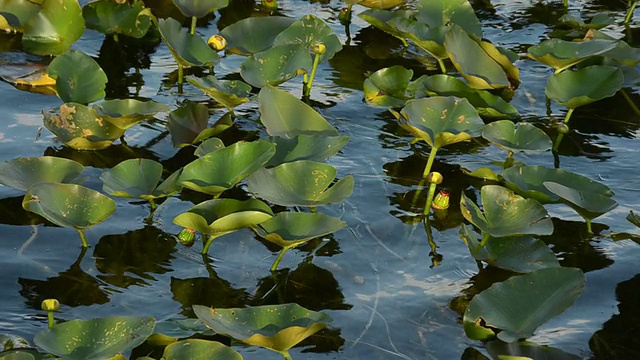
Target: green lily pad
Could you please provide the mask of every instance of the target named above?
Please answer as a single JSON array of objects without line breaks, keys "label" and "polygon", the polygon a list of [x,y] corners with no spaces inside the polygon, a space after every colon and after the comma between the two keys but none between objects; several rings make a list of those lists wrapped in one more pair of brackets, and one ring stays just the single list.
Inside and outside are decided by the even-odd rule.
[{"label": "green lily pad", "polygon": [[144,3],[138,0],[122,3],[106,0],[99,0],[88,3],[83,7],[82,13],[88,28],[98,31],[105,34],[119,34],[136,38],[141,38],[146,35],[151,25],[150,11],[146,9]]},{"label": "green lily pad", "polygon": [[[450,28],[446,34],[444,43],[450,59],[456,68],[472,88],[481,89],[497,89],[510,87],[517,77],[512,75],[518,73],[517,69],[494,47],[490,43],[484,42],[472,37],[460,27],[454,24]],[[498,56],[502,56],[502,61],[494,58]]]},{"label": "green lily pad", "polygon": [[25,348],[26,349],[14,349],[0,352],[0,360],[39,360],[44,359],[46,355],[38,352],[38,350]]},{"label": "green lily pad", "polygon": [[159,112],[164,112],[169,110],[168,105],[153,101],[142,101],[134,99],[114,99],[100,102],[91,106],[101,118],[120,128],[125,130],[140,122],[151,118]]},{"label": "green lily pad", "polygon": [[552,67],[558,72],[568,68],[590,57],[602,54],[613,49],[617,45],[616,41],[600,39],[577,42],[563,40],[555,38],[546,40],[538,45],[533,46],[528,49],[528,56],[537,61]]},{"label": "green lily pad", "polygon": [[115,202],[108,197],[94,190],[75,184],[68,184],[41,182],[30,187],[24,197],[22,205],[25,210],[30,211],[42,216],[51,222],[62,227],[71,227],[77,230],[83,230],[94,226],[106,220],[116,209]]},{"label": "green lily pad", "polygon": [[34,343],[47,352],[68,360],[102,360],[131,350],[144,342],[147,337],[152,334],[155,323],[155,319],[151,317],[133,317],[115,316],[113,317],[85,320],[74,320],[56,325],[52,328],[41,331],[34,337]]},{"label": "green lily pad", "polygon": [[58,111],[43,112],[44,121],[43,119],[44,126],[57,136],[58,139],[70,147],[79,150],[100,150],[109,147],[113,142],[124,134],[124,130],[117,127],[99,117],[94,109],[78,103],[67,103],[61,105]]},{"label": "green lily pad", "polygon": [[22,40],[23,48],[27,51],[37,55],[57,55],[68,51],[73,43],[80,38],[84,30],[84,20],[82,16],[82,11],[77,0],[43,0],[40,5],[40,11],[35,15],[31,17],[28,23],[24,26]]},{"label": "green lily pad", "polygon": [[212,50],[207,44],[205,40],[196,35],[190,34],[188,30],[183,28],[179,22],[172,18],[158,19],[158,28],[163,39],[167,46],[179,65],[186,66],[213,66],[218,63],[220,59],[216,51]]},{"label": "green lily pad", "polygon": [[334,181],[337,171],[332,165],[304,160],[286,163],[270,169],[260,169],[250,176],[247,181],[249,190],[260,197],[275,204],[286,206],[318,206],[341,202],[352,194],[354,183],[353,176],[349,175],[329,187]]},{"label": "green lily pad", "polygon": [[488,234],[494,237],[501,237],[519,235],[551,235],[553,231],[553,224],[545,208],[537,201],[533,199],[526,199],[501,186],[495,185],[486,185],[481,188],[481,198],[483,213],[466,195],[462,194],[460,202],[461,211],[466,220],[470,222],[481,230],[484,236]]},{"label": "green lily pad", "polygon": [[224,28],[220,33],[227,41],[228,49],[245,54],[252,54],[264,51],[272,47],[276,36],[290,26],[296,20],[287,17],[277,16],[269,16],[267,17],[250,17],[237,22]]},{"label": "green lily pad", "polygon": [[496,336],[502,341],[511,342],[531,336],[536,329],[550,319],[558,315],[571,306],[583,291],[585,284],[585,277],[581,270],[576,268],[553,267],[538,270],[494,284],[473,298],[465,312],[463,320],[465,332],[472,340],[487,340]]},{"label": "green lily pad", "polygon": [[82,52],[76,50],[72,50],[64,54],[57,56],[50,64],[48,68],[48,75],[56,80],[56,90],[59,97],[65,102],[74,102],[84,104],[99,100],[105,97],[105,88],[108,80],[106,75],[97,62],[87,55]]},{"label": "green lily pad", "polygon": [[340,219],[328,216],[318,213],[282,212],[277,214],[272,218],[253,227],[253,228],[258,235],[268,241],[278,245],[284,248],[292,248],[300,245],[312,239],[330,234],[346,226],[346,223]]},{"label": "green lily pad", "polygon": [[27,0],[2,0],[0,7],[0,30],[17,31],[25,25],[34,16],[39,12],[40,8],[37,4]]},{"label": "green lily pad", "polygon": [[602,12],[603,13],[597,13],[592,17],[588,23],[585,23],[580,17],[573,14],[565,14],[558,20],[561,24],[566,25],[575,29],[600,29],[605,27],[615,22],[615,18],[611,14]]},{"label": "green lily pad", "polygon": [[419,21],[426,24],[431,28],[442,26],[449,24],[455,24],[459,26],[468,34],[472,34],[479,38],[482,38],[482,30],[480,22],[476,15],[475,11],[468,0],[419,0],[417,6],[417,17]]},{"label": "green lily pad", "polygon": [[165,349],[163,355],[163,359],[168,360],[181,360],[185,359],[194,360],[207,360],[211,359],[230,360],[242,360],[243,358],[239,353],[227,346],[215,341],[210,341],[199,339],[187,339],[170,344]]},{"label": "green lily pad", "polygon": [[185,17],[193,17],[200,18],[219,9],[224,8],[228,6],[229,0],[171,0]]},{"label": "green lily pad", "polygon": [[548,267],[560,267],[559,262],[552,250],[541,240],[528,236],[512,236],[497,238],[490,238],[485,247],[481,246],[479,240],[474,232],[468,227],[463,224],[460,231],[460,237],[465,243],[469,249],[472,256],[479,261],[483,261],[492,266],[514,272],[525,273]]},{"label": "green lily pad", "polygon": [[506,186],[522,196],[535,199],[542,203],[556,203],[560,202],[560,197],[547,189],[544,185],[545,182],[551,182],[560,184],[572,188],[577,191],[586,192],[597,194],[607,197],[613,196],[611,189],[605,185],[592,180],[584,176],[561,169],[553,169],[540,166],[524,166],[520,167],[512,167],[504,170],[502,176],[506,182]]},{"label": "green lily pad", "polygon": [[253,55],[245,60],[241,65],[241,76],[245,81],[253,86],[261,88],[268,85],[275,86],[298,76],[311,70],[312,64],[312,60],[309,54],[308,50],[298,44],[288,44],[274,47],[262,52]]},{"label": "green lily pad", "polygon": [[591,220],[602,215],[612,210],[618,206],[618,203],[614,200],[607,196],[587,191],[581,191],[574,188],[553,182],[543,182],[543,186],[548,190],[563,200],[580,215],[587,220]]},{"label": "green lily pad", "polygon": [[399,107],[404,106],[408,98],[405,94],[410,81],[413,75],[413,71],[407,69],[402,66],[397,65],[388,68],[384,68],[375,72],[365,80],[363,85],[364,95],[366,102],[371,105],[395,107]]},{"label": "green lily pad", "polygon": [[339,136],[337,130],[312,108],[288,92],[270,86],[262,88],[258,96],[261,121],[265,126],[268,134],[273,136],[277,136],[289,139],[301,134],[314,135]]},{"label": "green lily pad", "polygon": [[42,157],[18,158],[0,163],[0,184],[21,190],[26,191],[33,185],[40,182],[65,183],[69,183],[75,181],[80,174],[84,171],[84,167],[75,161],[63,158],[48,156],[40,156]]},{"label": "green lily pad", "polygon": [[228,109],[231,110],[237,106],[249,101],[249,97],[251,90],[251,86],[239,80],[218,80],[212,75],[200,78],[191,75],[186,77],[187,81],[200,89],[213,99]]},{"label": "green lily pad", "polygon": [[267,204],[257,199],[251,199],[244,201],[224,198],[205,201],[193,207],[186,212],[180,214],[172,220],[177,225],[194,230],[206,235],[218,237],[238,230],[244,228],[254,226],[270,219],[274,214]]},{"label": "green lily pad", "polygon": [[179,178],[179,183],[183,186],[193,190],[216,196],[226,190],[231,188],[266,164],[269,159],[275,154],[275,144],[259,140],[251,142],[238,142],[226,147],[207,154],[193,161],[185,166]]},{"label": "green lily pad", "polygon": [[355,1],[358,5],[370,8],[379,9],[389,9],[403,4],[406,2],[403,0],[362,0],[360,1]]},{"label": "green lily pad", "polygon": [[433,147],[438,148],[463,141],[466,141],[479,134],[484,123],[474,108],[466,99],[449,96],[448,97],[434,96],[436,97],[425,98],[409,101],[399,114],[394,114],[402,127],[408,131],[417,138],[423,140]]},{"label": "green lily pad", "polygon": [[100,177],[103,183],[103,191],[110,195],[115,196],[129,198],[138,198],[147,200],[165,197],[177,193],[182,188],[176,183],[180,172],[176,172],[166,179],[163,183],[159,185],[162,176],[163,168],[162,164],[154,160],[137,158],[123,161],[112,168],[103,172]]},{"label": "green lily pad", "polygon": [[452,76],[440,74],[429,76],[422,76],[410,84],[407,90],[417,98],[421,98],[425,96],[453,96],[467,99],[471,105],[475,107],[480,116],[488,118],[496,118],[500,119],[509,118],[514,119],[520,116],[517,109],[500,97],[485,90],[480,90],[470,87],[459,79]]},{"label": "green lily pad", "polygon": [[265,166],[276,166],[287,162],[291,162],[301,160],[307,160],[321,162],[335,155],[346,145],[349,140],[349,136],[338,136],[308,135],[301,134],[291,139],[279,137],[269,137],[267,140],[276,144],[276,153]]},{"label": "green lily pad", "polygon": [[326,314],[309,310],[296,304],[273,305],[257,306],[245,308],[216,309],[194,304],[193,309],[196,316],[217,333],[226,335],[251,345],[263,347],[278,352],[285,352],[301,341],[327,326],[333,320]]},{"label": "green lily pad", "polygon": [[493,359],[508,360],[542,359],[547,360],[580,360],[582,357],[561,350],[556,348],[545,345],[541,345],[526,341],[522,341],[514,343],[507,343],[497,340],[485,343],[488,352],[492,357]]},{"label": "green lily pad", "polygon": [[565,71],[553,75],[548,78],[547,84],[545,90],[546,96],[571,109],[586,105],[605,98],[613,96],[623,86],[624,78],[622,71],[618,68],[612,66],[594,65],[575,71]]},{"label": "green lily pad", "polygon": [[194,155],[201,157],[207,154],[225,147],[223,142],[219,138],[213,137],[204,141],[198,146],[194,152]]},{"label": "green lily pad", "polygon": [[223,117],[211,127],[208,127],[209,115],[209,111],[206,105],[195,103],[187,103],[187,104],[171,112],[168,117],[167,128],[171,134],[174,147],[184,147],[202,141],[219,133],[231,126],[227,118]]},{"label": "green lily pad", "polygon": [[[318,43],[324,44],[326,48],[325,53],[321,55],[319,62],[323,62],[332,58],[342,47],[341,42],[330,27],[321,19],[311,14],[308,14],[298,19],[287,28],[278,34],[274,40],[273,45],[275,47],[283,45],[297,44],[302,46],[303,48],[308,49]],[[309,52],[309,58],[312,54]]]},{"label": "green lily pad", "polygon": [[529,123],[523,122],[516,124],[509,120],[502,120],[485,125],[482,130],[482,137],[489,141],[493,144],[506,151],[514,153],[521,152],[528,153],[546,151],[551,149],[552,143],[550,139],[545,132]]}]

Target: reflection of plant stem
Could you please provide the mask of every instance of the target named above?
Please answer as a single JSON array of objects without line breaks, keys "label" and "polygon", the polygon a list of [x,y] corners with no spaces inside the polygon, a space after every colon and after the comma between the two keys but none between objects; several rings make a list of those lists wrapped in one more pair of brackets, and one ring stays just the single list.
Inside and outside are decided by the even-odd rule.
[{"label": "reflection of plant stem", "polygon": [[279,264],[286,252],[292,248],[290,247],[283,247],[270,269],[272,271],[276,271]]},{"label": "reflection of plant stem", "polygon": [[283,357],[286,360],[292,360],[292,358],[288,352],[288,351],[284,350],[286,351],[279,351],[279,352]]},{"label": "reflection of plant stem", "polygon": [[434,197],[437,184],[433,183],[430,183],[429,190],[423,213],[426,215],[429,214],[433,200]]},{"label": "reflection of plant stem", "polygon": [[88,247],[88,244],[85,236],[83,230],[77,229],[76,230],[78,233],[82,242],[83,249]]},{"label": "reflection of plant stem", "polygon": [[628,7],[626,17],[625,15],[624,25],[628,25],[631,20],[635,9],[637,5],[638,1],[634,1],[630,0],[628,3]]},{"label": "reflection of plant stem", "polygon": [[417,202],[417,200],[423,188],[423,186],[426,180],[425,178],[422,178],[418,184],[416,193],[413,198],[411,203],[411,207],[414,208]]},{"label": "reflection of plant stem", "polygon": [[[564,136],[564,133],[560,133],[556,139],[556,140],[553,146],[553,152],[557,152],[557,150]],[[575,109],[571,108],[570,107],[564,119],[563,123],[566,124],[568,123],[570,119],[572,114]]]},{"label": "reflection of plant stem", "polygon": [[482,247],[484,247],[487,243],[490,237],[490,234],[485,232],[483,235],[480,245]]},{"label": "reflection of plant stem", "polygon": [[620,89],[620,92],[626,100],[631,108],[636,114],[636,115],[640,115],[640,110],[629,96],[624,89]]},{"label": "reflection of plant stem", "polygon": [[218,236],[214,235],[210,235],[205,242],[205,243],[201,252],[203,255],[207,254],[210,246],[215,238]]},{"label": "reflection of plant stem", "polygon": [[319,62],[321,55],[322,54],[315,54],[311,72],[308,81],[305,80],[303,86],[303,96],[305,97],[309,97],[313,82]]},{"label": "reflection of plant stem", "polygon": [[437,245],[434,240],[431,227],[429,222],[429,218],[425,216],[423,223],[427,237],[429,245],[431,250],[429,254],[432,260],[432,267],[436,267],[439,266],[442,260],[442,256],[437,253]]},{"label": "reflection of plant stem", "polygon": [[191,21],[190,34],[194,35],[195,33],[197,18],[198,17],[192,16]]},{"label": "reflection of plant stem", "polygon": [[564,0],[564,7],[567,8],[568,6],[568,0]]}]

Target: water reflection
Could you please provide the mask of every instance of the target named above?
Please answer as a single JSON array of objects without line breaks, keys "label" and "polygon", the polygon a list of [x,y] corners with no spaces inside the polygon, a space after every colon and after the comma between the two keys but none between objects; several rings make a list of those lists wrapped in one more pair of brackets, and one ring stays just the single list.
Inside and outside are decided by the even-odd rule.
[{"label": "water reflection", "polygon": [[97,151],[89,150],[75,150],[67,146],[53,147],[48,147],[43,154],[45,156],[55,156],[73,160],[85,166],[89,166],[102,169],[111,168],[118,164],[122,161],[130,159],[141,158],[149,159],[159,161],[157,155],[145,147],[129,146],[125,144],[116,144],[102,150]]},{"label": "water reflection", "polygon": [[81,262],[88,248],[83,248],[80,253],[76,261],[71,265],[69,269],[61,272],[56,276],[41,280],[22,278],[18,278],[18,282],[22,288],[19,292],[26,300],[25,303],[29,306],[35,309],[40,309],[42,300],[53,298],[57,299],[62,304],[73,307],[78,306],[87,306],[95,304],[104,304],[109,302],[109,293],[102,288],[106,285],[97,279],[83,271],[81,267]]},{"label": "water reflection", "polygon": [[638,306],[640,303],[640,274],[636,274],[633,278],[619,283],[616,287],[616,297],[618,301],[618,314],[613,315],[610,320],[604,323],[601,330],[596,331],[589,341],[589,347],[593,353],[590,359],[636,359],[640,358],[640,328],[638,325],[640,322],[640,309]]},{"label": "water reflection", "polygon": [[[172,254],[176,251],[175,241],[171,235],[167,234],[152,226],[147,226],[143,228],[121,234],[103,236],[98,242],[93,252],[97,270],[102,274],[96,277],[116,287],[126,288],[132,285],[144,286],[156,280],[151,274],[162,274],[172,271],[170,260],[174,258]],[[136,277],[127,274],[137,275]]]},{"label": "water reflection", "polygon": [[44,224],[45,226],[52,225],[51,223],[39,215],[32,212],[27,211],[22,208],[22,203],[24,196],[20,196],[14,197],[0,199],[0,223],[10,225],[35,225]]}]

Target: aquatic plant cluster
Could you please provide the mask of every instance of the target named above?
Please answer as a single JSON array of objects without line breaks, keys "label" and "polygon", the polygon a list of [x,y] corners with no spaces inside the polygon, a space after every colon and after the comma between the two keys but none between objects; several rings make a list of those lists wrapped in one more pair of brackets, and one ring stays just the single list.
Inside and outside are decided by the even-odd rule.
[{"label": "aquatic plant cluster", "polygon": [[[228,6],[230,0],[172,1],[191,25],[189,30],[173,17],[159,18],[141,1],[96,0],[81,7],[77,0],[7,1],[0,7],[0,28],[20,37],[22,51],[53,58],[48,67],[24,77],[4,79],[20,89],[57,95],[62,102],[56,109],[43,109],[43,124],[68,148],[99,152],[124,139],[128,128],[166,115],[166,126],[175,148],[192,148],[195,159],[170,172],[155,160],[139,158],[125,160],[101,173],[102,192],[83,186],[85,166],[75,161],[58,157],[17,158],[0,164],[0,184],[25,192],[21,207],[58,226],[76,229],[84,248],[90,246],[83,231],[107,220],[117,209],[112,196],[140,200],[151,208],[147,221],[152,223],[158,204],[186,189],[208,197],[172,220],[184,230],[174,237],[181,245],[192,246],[200,233],[204,266],[210,267],[209,249],[215,239],[242,229],[252,229],[258,237],[282,249],[269,269],[274,273],[286,252],[347,227],[345,220],[321,213],[322,206],[341,203],[353,193],[354,175],[338,176],[338,170],[327,162],[350,141],[310,105],[317,67],[333,58],[344,46],[324,20],[312,14],[295,19],[277,15],[276,0],[262,1],[261,15],[236,21],[207,39],[195,33],[198,20]],[[370,105],[388,109],[413,144],[423,141],[431,149],[411,205],[423,207],[418,217],[424,224],[433,255],[437,253],[431,230],[432,217],[447,216],[449,193],[440,190],[449,180],[431,169],[441,148],[481,138],[507,153],[505,161],[469,170],[467,175],[482,180],[478,205],[470,195],[459,193],[461,214],[467,222],[460,227],[460,237],[477,263],[522,274],[497,283],[474,296],[464,307],[462,326],[470,340],[514,342],[531,337],[539,326],[571,306],[586,287],[584,273],[578,268],[564,267],[540,237],[554,233],[554,226],[545,204],[567,205],[584,219],[587,233],[594,234],[591,221],[618,206],[608,185],[561,168],[557,152],[564,136],[572,131],[568,124],[575,109],[612,96],[639,81],[640,50],[599,30],[613,21],[611,17],[594,16],[588,23],[567,14],[563,21],[573,28],[569,39],[552,38],[528,49],[527,57],[555,69],[548,79],[545,96],[568,109],[564,120],[558,124],[554,141],[538,127],[523,121],[510,101],[520,85],[517,54],[484,39],[481,24],[468,0],[420,0],[409,6],[402,1],[348,1],[338,19],[349,28],[354,4],[371,8],[356,15],[376,28],[425,53],[425,64],[434,73],[414,78],[414,71],[397,64],[374,72],[363,82],[364,100]],[[164,347],[162,359],[216,358],[241,359],[239,352],[217,341],[200,339],[192,335],[214,333],[275,351],[290,360],[290,348],[330,324],[329,316],[292,303],[242,308],[216,308],[194,305],[192,309],[198,320],[174,324],[169,331],[157,331],[155,318],[122,316],[55,323],[53,314],[61,305],[52,298],[41,303],[48,316],[49,328],[38,333],[33,341],[39,350],[7,342],[0,359],[39,359],[49,354],[68,359],[117,359],[145,342]],[[227,112],[211,125],[209,105],[189,100],[173,110],[164,103],[127,98],[106,100],[107,75],[91,56],[71,48],[87,27],[121,42],[126,38],[163,42],[177,63],[177,88],[180,96],[185,79]],[[217,135],[234,126],[234,108],[248,102],[257,102],[265,138],[226,144]],[[220,79],[213,73],[223,54],[246,55],[237,80]],[[554,152],[555,168],[526,164],[517,160],[518,153]],[[302,100],[277,86],[302,75]],[[248,194],[242,199],[223,196],[242,183]],[[631,234],[611,234],[613,239],[638,238]],[[199,72],[185,76],[185,68],[200,68]],[[640,227],[640,222],[632,212],[627,219]],[[630,110],[640,112],[630,100]],[[637,2],[629,2],[629,14]],[[421,196],[428,182],[427,197]]]}]

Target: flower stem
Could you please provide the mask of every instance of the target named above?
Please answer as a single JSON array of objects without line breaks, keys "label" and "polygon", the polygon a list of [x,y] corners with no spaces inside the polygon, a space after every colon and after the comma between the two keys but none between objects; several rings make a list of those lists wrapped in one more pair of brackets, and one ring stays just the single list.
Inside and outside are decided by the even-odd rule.
[{"label": "flower stem", "polygon": [[288,247],[284,247],[280,252],[270,269],[270,271],[276,271],[279,264],[285,254],[290,248]]},{"label": "flower stem", "polygon": [[201,252],[202,255],[204,255],[208,253],[209,248],[216,237],[215,235],[210,235],[207,239],[205,243]]},{"label": "flower stem", "polygon": [[480,245],[482,247],[484,247],[487,243],[490,237],[490,234],[488,233],[483,233],[483,236]]},{"label": "flower stem", "polygon": [[198,17],[192,16],[191,21],[190,34],[194,35],[195,33],[197,18]]},{"label": "flower stem", "polygon": [[85,248],[89,247],[85,236],[83,231],[84,230],[76,229],[80,237],[82,243],[82,247]]},{"label": "flower stem", "polygon": [[[556,140],[553,146],[553,152],[557,152],[557,150],[564,136],[563,132],[562,134],[561,132],[556,139]],[[572,114],[575,109],[570,108],[567,113],[564,119],[564,124],[568,124],[569,121]]]},{"label": "flower stem", "polygon": [[178,63],[178,86],[181,87],[183,83],[184,70],[182,65]]},{"label": "flower stem", "polygon": [[439,63],[440,70],[441,70],[443,74],[447,74],[447,70],[446,65],[445,65],[443,60],[439,59],[437,59],[438,65]]},{"label": "flower stem", "polygon": [[585,219],[587,226],[587,230],[590,235],[593,234],[591,223],[591,220],[589,219]]},{"label": "flower stem", "polygon": [[288,351],[284,350],[286,351],[279,351],[279,352],[283,357],[286,360],[292,360],[292,358],[288,352]]},{"label": "flower stem", "polygon": [[319,62],[321,55],[319,54],[315,54],[315,55],[311,72],[307,83],[306,80],[303,89],[303,96],[305,97],[309,97],[313,82]]},{"label": "flower stem", "polygon": [[54,315],[54,311],[48,311],[48,328],[51,329],[55,324]]},{"label": "flower stem", "polygon": [[432,146],[431,151],[429,157],[422,176],[424,178],[426,178],[429,173],[431,172],[431,168],[435,159],[438,148]]},{"label": "flower stem", "polygon": [[624,24],[626,26],[628,25],[631,20],[633,16],[634,11],[637,5],[638,1],[629,1],[628,6],[627,13],[625,17]]},{"label": "flower stem", "polygon": [[620,92],[626,100],[631,108],[635,113],[636,115],[640,115],[640,110],[635,104],[624,89],[620,89]]}]

